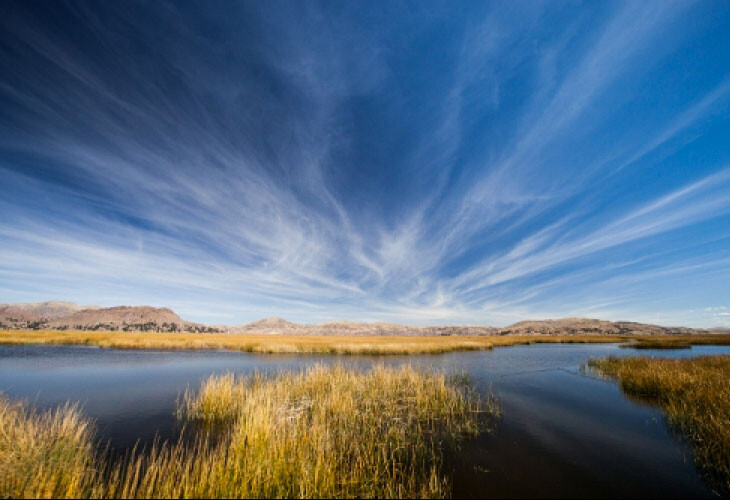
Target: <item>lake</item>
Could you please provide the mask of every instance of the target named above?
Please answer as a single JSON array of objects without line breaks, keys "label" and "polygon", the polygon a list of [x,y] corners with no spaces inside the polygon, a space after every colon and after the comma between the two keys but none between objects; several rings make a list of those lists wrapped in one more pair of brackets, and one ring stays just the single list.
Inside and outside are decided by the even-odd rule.
[{"label": "lake", "polygon": [[659,409],[625,398],[615,383],[581,373],[580,366],[591,357],[620,356],[644,356],[679,357],[730,354],[730,346],[695,346],[687,350],[624,350],[613,344],[538,344],[481,351],[409,356],[268,355],[220,351],[180,351],[118,350],[79,346],[0,346],[0,391],[12,398],[26,400],[39,409],[51,408],[69,401],[81,403],[83,412],[95,420],[101,442],[109,442],[114,452],[124,452],[138,441],[148,445],[154,438],[175,439],[180,429],[173,413],[179,396],[189,387],[196,389],[201,381],[212,374],[266,372],[301,369],[313,363],[341,363],[365,369],[375,363],[390,365],[410,364],[449,372],[466,372],[478,391],[496,395],[504,413],[490,433],[464,444],[454,460],[454,496],[502,498],[507,497],[709,497],[713,494],[696,473],[688,445],[668,429]]}]

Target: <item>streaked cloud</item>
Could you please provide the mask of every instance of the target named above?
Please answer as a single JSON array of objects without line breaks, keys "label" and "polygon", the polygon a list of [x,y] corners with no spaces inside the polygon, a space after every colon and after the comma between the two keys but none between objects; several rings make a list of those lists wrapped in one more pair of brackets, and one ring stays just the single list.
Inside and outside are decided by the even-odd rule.
[{"label": "streaked cloud", "polygon": [[730,302],[730,127],[729,8],[721,3],[655,1],[587,4],[432,3],[414,12],[405,5],[290,3],[55,3],[49,6],[7,1],[1,6],[0,65],[0,302],[63,299],[105,305],[124,303],[170,306],[190,320],[234,323],[275,315],[303,321],[384,320],[412,323],[507,323],[521,319],[578,315],[704,326],[728,324],[720,305]]}]

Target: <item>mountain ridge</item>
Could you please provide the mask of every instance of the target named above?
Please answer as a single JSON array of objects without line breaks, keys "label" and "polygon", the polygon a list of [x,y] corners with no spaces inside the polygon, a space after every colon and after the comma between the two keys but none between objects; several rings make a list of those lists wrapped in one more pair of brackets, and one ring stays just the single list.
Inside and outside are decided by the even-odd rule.
[{"label": "mountain ridge", "polygon": [[635,335],[713,333],[730,333],[730,329],[720,328],[705,329],[682,327],[670,327],[627,321],[611,321],[586,318],[570,318],[521,321],[505,327],[482,325],[415,326],[384,322],[329,321],[317,324],[303,324],[291,322],[279,317],[270,317],[239,325],[207,325],[186,321],[169,308],[158,308],[150,306],[121,306],[107,307],[78,305],[72,302],[49,301],[40,303],[0,304],[0,329],[11,330],[44,330],[177,332],[284,335],[404,336],[485,335]]}]

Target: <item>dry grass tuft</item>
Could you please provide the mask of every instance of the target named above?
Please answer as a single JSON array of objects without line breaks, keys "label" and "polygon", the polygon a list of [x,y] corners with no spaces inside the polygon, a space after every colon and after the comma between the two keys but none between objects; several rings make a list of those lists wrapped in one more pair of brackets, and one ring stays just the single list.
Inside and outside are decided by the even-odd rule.
[{"label": "dry grass tuft", "polygon": [[617,379],[623,391],[629,395],[643,399],[661,406],[666,411],[670,425],[679,430],[688,437],[693,445],[696,461],[700,470],[713,486],[725,496],[730,495],[730,356],[719,356],[676,360],[647,358],[612,358],[590,361],[589,366],[600,374]]},{"label": "dry grass tuft", "polygon": [[[317,366],[300,373],[283,374],[271,379],[261,376],[235,378],[231,375],[212,377],[203,383],[198,394],[187,393],[180,408],[180,418],[227,425],[231,435],[222,446],[227,450],[226,463],[220,470],[230,484],[224,488],[226,497],[232,492],[249,497],[440,497],[448,495],[449,487],[443,468],[443,447],[455,445],[462,437],[473,436],[484,430],[484,413],[496,411],[494,406],[488,406],[460,380],[436,373],[422,372],[410,367],[396,368],[376,367],[363,373],[337,365],[333,367]],[[219,485],[226,482],[213,477],[212,481]],[[168,492],[177,497],[180,490]]]},{"label": "dry grass tuft", "polygon": [[201,497],[215,498],[242,497],[448,497],[450,490],[443,454],[465,437],[473,436],[486,429],[486,414],[496,414],[495,405],[477,396],[463,379],[413,369],[376,367],[365,372],[338,366],[316,366],[299,373],[283,373],[274,377],[254,376],[237,378],[231,375],[215,376],[203,382],[198,393],[187,392],[177,411],[181,419],[199,422],[199,432],[192,445],[158,443],[147,453],[138,453],[112,464],[108,455],[94,453],[88,421],[81,418],[75,408],[68,406],[51,413],[35,415],[20,404],[0,400],[3,430],[1,496],[44,497],[176,498]]},{"label": "dry grass tuft", "polygon": [[11,401],[0,395],[0,497],[27,498],[83,497],[91,494],[97,472],[92,441],[92,430],[88,420],[84,419],[75,406],[67,405],[54,411],[35,413],[24,404]]}]

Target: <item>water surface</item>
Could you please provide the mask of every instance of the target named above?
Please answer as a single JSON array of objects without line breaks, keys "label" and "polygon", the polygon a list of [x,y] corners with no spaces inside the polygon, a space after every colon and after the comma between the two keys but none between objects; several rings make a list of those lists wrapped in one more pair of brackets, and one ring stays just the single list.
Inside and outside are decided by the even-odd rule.
[{"label": "water surface", "polygon": [[120,452],[138,442],[149,443],[156,437],[175,439],[180,428],[173,414],[177,399],[187,387],[197,388],[201,380],[214,373],[272,372],[301,369],[313,363],[341,363],[366,368],[376,362],[390,365],[411,364],[447,371],[465,371],[480,393],[493,392],[500,401],[504,414],[493,432],[463,445],[456,460],[454,496],[481,497],[661,497],[709,497],[713,494],[697,475],[687,443],[669,431],[659,409],[624,398],[615,383],[582,374],[578,368],[590,358],[612,355],[678,357],[730,354],[730,346],[694,346],[688,350],[623,350],[612,344],[539,344],[482,351],[416,356],[267,355],[220,351],[178,351],[116,350],[82,346],[0,346],[0,390],[12,398],[26,399],[40,409],[51,408],[69,401],[79,401],[85,414],[95,419],[101,439]]}]

